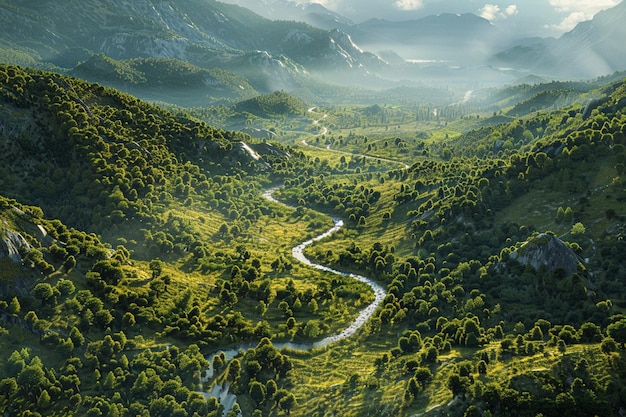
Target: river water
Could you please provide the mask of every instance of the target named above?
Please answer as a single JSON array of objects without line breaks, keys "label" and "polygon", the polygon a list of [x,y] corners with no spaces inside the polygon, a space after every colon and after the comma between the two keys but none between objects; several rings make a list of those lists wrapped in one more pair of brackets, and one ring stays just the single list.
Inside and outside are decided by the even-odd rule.
[{"label": "river water", "polygon": [[[274,348],[307,351],[324,347],[352,336],[367,322],[384,299],[386,295],[385,289],[375,281],[368,277],[330,268],[312,261],[304,255],[305,248],[316,242],[329,236],[341,229],[344,225],[343,221],[338,218],[332,218],[334,225],[327,231],[292,248],[292,256],[301,263],[322,271],[358,280],[368,285],[374,293],[375,297],[374,301],[363,309],[351,324],[339,333],[331,335],[312,343],[301,343],[283,342],[273,343]],[[215,396],[224,407],[224,416],[231,410],[236,400],[236,396],[229,392],[229,385],[215,384],[210,391],[202,391],[206,398]],[[256,343],[247,345],[242,345],[232,349],[218,351],[208,356],[210,366],[203,378],[203,382],[210,380],[214,375],[212,364],[214,357],[223,353],[227,362],[249,349],[256,347]],[[263,194],[265,198],[274,203],[291,208],[294,208],[273,198],[273,193],[281,187],[273,187],[266,190]]]}]

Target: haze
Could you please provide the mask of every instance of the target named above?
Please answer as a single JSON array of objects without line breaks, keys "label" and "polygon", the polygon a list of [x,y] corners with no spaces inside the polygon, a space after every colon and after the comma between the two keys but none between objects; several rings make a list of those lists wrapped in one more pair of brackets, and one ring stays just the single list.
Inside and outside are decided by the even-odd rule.
[{"label": "haze", "polygon": [[[471,13],[484,17],[495,25],[517,37],[552,36],[556,37],[574,28],[577,23],[591,19],[598,12],[612,7],[618,4],[621,0],[527,0],[523,1],[515,0],[500,1],[496,0],[487,1],[483,0],[318,0],[313,3],[318,3],[331,10],[358,23],[374,18],[385,19],[395,21],[415,19],[430,15],[444,13]],[[266,15],[268,5],[274,5],[291,0],[224,0],[227,2],[247,7],[262,15]],[[303,4],[312,2],[295,0],[295,2]]]}]

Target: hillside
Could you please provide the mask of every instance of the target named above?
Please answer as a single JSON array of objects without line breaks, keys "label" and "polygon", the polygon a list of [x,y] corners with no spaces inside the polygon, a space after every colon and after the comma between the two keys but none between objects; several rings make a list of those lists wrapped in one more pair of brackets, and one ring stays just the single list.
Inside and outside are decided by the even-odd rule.
[{"label": "hillside", "polygon": [[114,60],[104,55],[100,54],[92,57],[69,72],[74,76],[88,80],[97,81],[118,89],[124,90],[136,95],[145,97],[152,100],[188,106],[203,105],[233,98],[249,98],[258,94],[245,78],[218,68],[207,70],[180,60],[163,58],[136,59],[125,61]]}]

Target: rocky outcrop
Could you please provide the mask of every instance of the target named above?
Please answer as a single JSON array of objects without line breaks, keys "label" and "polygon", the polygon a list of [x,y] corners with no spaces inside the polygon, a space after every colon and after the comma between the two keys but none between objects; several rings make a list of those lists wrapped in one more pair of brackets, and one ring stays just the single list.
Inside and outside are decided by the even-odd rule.
[{"label": "rocky outcrop", "polygon": [[562,241],[557,237],[551,234],[543,233],[531,238],[518,249],[510,254],[510,259],[514,260],[522,264],[528,265],[532,267],[536,270],[543,266],[550,272],[561,268],[565,270],[568,276],[578,271],[580,267],[580,262],[578,256]]},{"label": "rocky outcrop", "polygon": [[21,253],[30,250],[30,245],[21,234],[9,229],[6,229],[0,233],[1,238],[0,241],[0,260],[8,256],[13,261],[20,264],[22,260]]}]

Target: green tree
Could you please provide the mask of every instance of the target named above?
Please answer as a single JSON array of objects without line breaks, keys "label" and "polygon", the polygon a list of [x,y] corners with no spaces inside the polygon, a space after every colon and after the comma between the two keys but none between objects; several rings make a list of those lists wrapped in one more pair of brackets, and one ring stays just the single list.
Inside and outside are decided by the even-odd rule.
[{"label": "green tree", "polygon": [[477,370],[479,373],[479,374],[483,375],[487,373],[487,363],[484,361],[486,360],[482,360],[478,362],[477,366]]},{"label": "green tree", "polygon": [[30,365],[28,365],[21,370],[17,376],[17,382],[24,396],[28,398],[35,399],[39,396],[43,389],[46,389],[48,381],[45,375],[45,372],[40,361],[33,360]]},{"label": "green tree", "polygon": [[112,371],[109,371],[102,384],[102,387],[106,390],[112,390],[114,389],[116,384],[116,380],[115,376]]},{"label": "green tree", "polygon": [[159,259],[154,259],[149,263],[149,268],[150,268],[152,275],[152,279],[157,278],[162,274],[164,263]]},{"label": "green tree", "polygon": [[57,291],[58,290],[61,295],[66,296],[70,295],[74,293],[76,289],[74,284],[72,281],[65,279],[61,279],[57,282],[56,287]]},{"label": "green tree", "polygon": [[571,228],[571,229],[570,233],[574,236],[580,235],[584,235],[586,231],[586,229],[584,225],[580,222],[576,222]]},{"label": "green tree", "polygon": [[564,219],[565,216],[563,207],[559,206],[557,210],[556,217],[556,222],[560,224],[561,223],[565,220]]},{"label": "green tree", "polygon": [[266,389],[264,385],[258,381],[254,381],[250,383],[250,387],[249,392],[250,396],[253,400],[258,405],[262,404],[265,400],[266,393]]},{"label": "green tree", "polygon": [[615,340],[615,342],[619,343],[621,348],[624,349],[626,341],[626,319],[621,319],[621,320],[611,324],[607,325],[607,332],[610,337]]},{"label": "green tree", "polygon": [[13,297],[8,307],[8,312],[13,315],[17,315],[19,314],[21,310],[21,306],[17,297]]},{"label": "green tree", "polygon": [[33,296],[39,300],[43,304],[48,303],[55,295],[53,288],[49,283],[45,282],[45,283],[37,283],[31,292]]},{"label": "green tree", "polygon": [[296,400],[295,396],[291,393],[288,393],[288,394],[282,397],[279,401],[278,405],[280,409],[284,411],[289,415],[291,411],[296,404]]},{"label": "green tree", "polygon": [[69,335],[75,347],[76,346],[81,346],[84,344],[85,338],[77,327],[73,327],[70,331],[70,335]]},{"label": "green tree", "polygon": [[235,381],[239,378],[241,371],[241,366],[240,362],[237,358],[233,358],[230,362],[228,366],[228,370],[227,374],[230,381]]},{"label": "green tree", "polygon": [[417,397],[417,396],[419,393],[419,387],[417,382],[415,378],[411,378],[409,381],[407,389],[413,397]]},{"label": "green tree", "polygon": [[107,259],[105,260],[101,260],[95,263],[92,268],[92,271],[99,273],[101,279],[107,283],[111,285],[115,285],[119,283],[124,276],[123,270],[118,260]]},{"label": "green tree", "polygon": [[267,381],[265,385],[266,389],[266,398],[270,399],[274,397],[278,390],[276,382],[272,379],[271,379]]},{"label": "green tree", "polygon": [[572,223],[573,219],[573,209],[572,211],[571,207],[567,207],[564,211],[564,213],[563,222],[568,223]]},{"label": "green tree", "polygon": [[134,315],[130,312],[125,312],[122,318],[122,323],[125,328],[129,328],[134,326],[136,324],[136,320]]},{"label": "green tree", "polygon": [[460,395],[464,395],[469,387],[470,383],[469,379],[467,377],[463,377],[457,374],[453,374],[448,378],[446,386],[451,390],[453,395],[456,396]]},{"label": "green tree", "polygon": [[73,255],[69,255],[65,260],[63,263],[63,266],[66,271],[69,271],[76,266],[77,262],[75,257]]},{"label": "green tree", "polygon": [[466,410],[464,414],[464,417],[481,417],[482,415],[480,410],[477,406],[472,404]]},{"label": "green tree", "polygon": [[50,396],[47,390],[45,389],[44,389],[39,396],[37,400],[37,408],[40,410],[45,410],[49,408],[51,400]]},{"label": "green tree", "polygon": [[433,375],[429,368],[425,367],[420,367],[415,371],[415,375],[414,376],[416,380],[420,385],[423,389],[432,379]]}]

